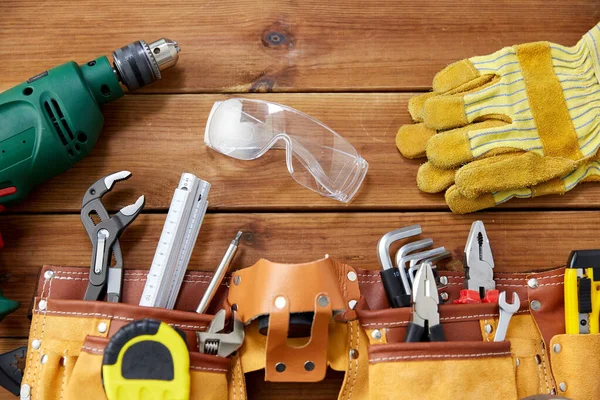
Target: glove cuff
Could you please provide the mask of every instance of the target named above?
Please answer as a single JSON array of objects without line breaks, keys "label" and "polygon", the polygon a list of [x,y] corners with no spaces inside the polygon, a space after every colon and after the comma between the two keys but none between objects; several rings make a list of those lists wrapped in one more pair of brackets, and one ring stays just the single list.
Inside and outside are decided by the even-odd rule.
[{"label": "glove cuff", "polygon": [[594,70],[596,78],[600,81],[600,22],[590,30],[583,38],[585,44],[591,55],[593,62],[594,66]]}]

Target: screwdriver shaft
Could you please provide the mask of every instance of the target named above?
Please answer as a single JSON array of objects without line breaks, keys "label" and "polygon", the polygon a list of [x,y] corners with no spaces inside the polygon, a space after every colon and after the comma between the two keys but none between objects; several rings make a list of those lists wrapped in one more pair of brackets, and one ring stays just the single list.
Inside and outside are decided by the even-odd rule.
[{"label": "screwdriver shaft", "polygon": [[240,239],[243,233],[244,232],[238,231],[236,236],[232,241],[229,246],[206,290],[196,310],[197,313],[205,313],[210,303],[214,297],[237,251]]}]

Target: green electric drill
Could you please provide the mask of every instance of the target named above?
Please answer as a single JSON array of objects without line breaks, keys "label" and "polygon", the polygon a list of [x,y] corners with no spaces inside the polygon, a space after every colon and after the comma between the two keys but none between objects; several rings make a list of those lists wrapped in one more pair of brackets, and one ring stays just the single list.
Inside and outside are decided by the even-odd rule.
[{"label": "green electric drill", "polygon": [[[124,93],[121,83],[131,91],[160,79],[162,71],[177,64],[180,48],[176,42],[163,38],[149,44],[139,40],[113,52],[113,66],[105,55],[82,65],[69,62],[38,74],[17,86],[0,93],[0,212],[7,205],[21,201],[35,185],[63,172],[87,155],[96,143],[104,122],[101,110],[102,105],[122,97]],[[18,303],[5,298],[0,290],[0,319],[18,307]]]},{"label": "green electric drill", "polygon": [[65,171],[88,154],[96,143],[104,122],[100,106],[124,96],[120,82],[131,91],[153,82],[161,78],[161,71],[176,64],[180,48],[176,42],[166,39],[161,39],[149,44],[140,40],[112,52],[115,64],[111,65],[107,57],[103,56],[82,65],[70,62],[43,72],[0,94],[0,206],[21,201],[34,186]]}]

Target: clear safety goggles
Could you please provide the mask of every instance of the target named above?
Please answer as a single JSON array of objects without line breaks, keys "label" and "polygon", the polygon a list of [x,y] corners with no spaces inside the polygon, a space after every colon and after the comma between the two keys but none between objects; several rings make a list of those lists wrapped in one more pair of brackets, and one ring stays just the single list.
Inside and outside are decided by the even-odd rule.
[{"label": "clear safety goggles", "polygon": [[358,190],[368,170],[368,164],[348,141],[317,120],[295,109],[279,104],[260,100],[233,98],[214,104],[207,122],[204,140],[207,146],[225,155],[242,160],[251,160],[259,158],[270,149],[285,149],[287,168],[292,177],[300,184],[322,195],[345,203],[349,202]]}]

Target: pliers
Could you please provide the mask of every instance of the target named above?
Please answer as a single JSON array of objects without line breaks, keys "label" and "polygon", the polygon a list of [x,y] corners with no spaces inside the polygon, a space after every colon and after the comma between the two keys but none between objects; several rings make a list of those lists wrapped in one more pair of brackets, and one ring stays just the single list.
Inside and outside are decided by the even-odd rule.
[{"label": "pliers", "polygon": [[464,260],[465,278],[464,285],[465,289],[460,291],[460,298],[454,301],[455,304],[482,303],[497,303],[499,294],[493,276],[494,262],[488,237],[486,233],[485,227],[482,221],[475,221],[472,224],[465,248],[464,253]]},{"label": "pliers", "polygon": [[[88,189],[82,201],[81,220],[87,232],[93,247],[88,286],[84,298],[86,300],[102,300],[106,292],[108,302],[119,302],[121,294],[123,259],[118,239],[126,228],[134,221],[141,211],[145,202],[145,196],[140,196],[134,204],[124,207],[115,216],[110,217],[101,200],[102,196],[111,190],[115,182],[127,179],[132,175],[129,171],[121,171],[99,179]],[[96,224],[93,219],[94,214],[100,218],[100,222]],[[115,260],[115,265],[111,267],[112,255]]]},{"label": "pliers", "polygon": [[439,301],[439,296],[431,262],[423,262],[416,274],[413,289],[413,305],[412,322],[408,325],[405,342],[419,342],[423,341],[440,342],[445,341],[445,337],[443,327],[440,323],[440,318],[438,309]]}]

